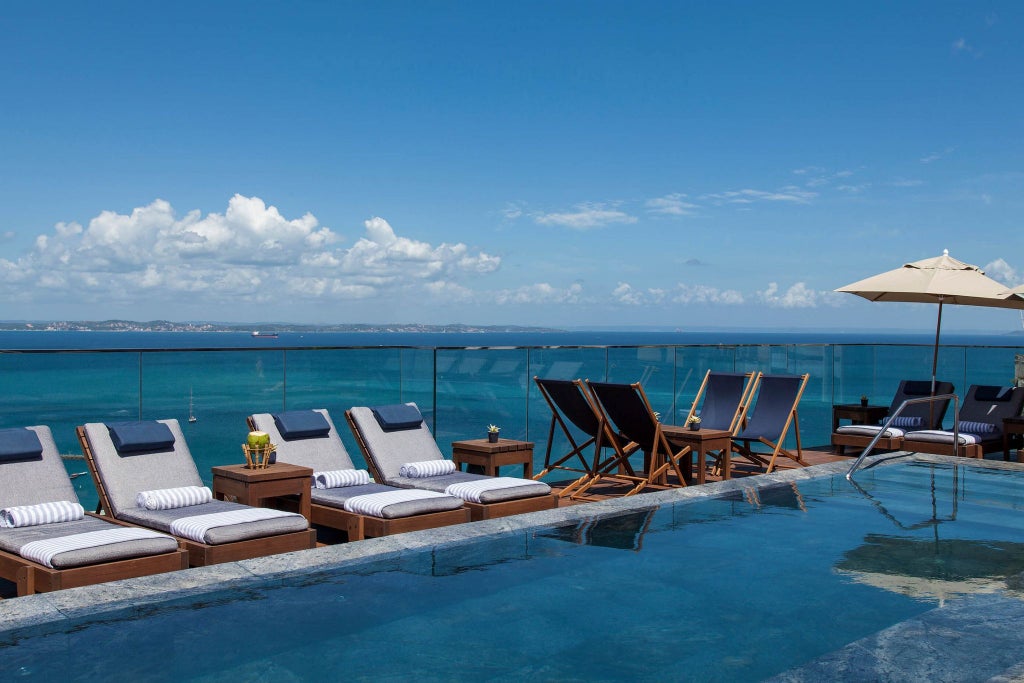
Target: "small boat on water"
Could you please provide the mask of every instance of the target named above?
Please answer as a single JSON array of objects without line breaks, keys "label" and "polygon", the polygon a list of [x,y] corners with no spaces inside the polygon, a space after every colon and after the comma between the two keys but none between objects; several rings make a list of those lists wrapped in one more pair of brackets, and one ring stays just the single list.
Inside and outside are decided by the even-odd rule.
[{"label": "small boat on water", "polygon": [[266,338],[270,338],[274,339],[278,338],[278,334],[273,332],[262,332],[258,330],[252,332],[251,336],[253,337]]},{"label": "small boat on water", "polygon": [[189,409],[188,414],[188,422],[193,423],[197,422],[197,418],[194,413],[193,397],[192,388],[190,387]]}]

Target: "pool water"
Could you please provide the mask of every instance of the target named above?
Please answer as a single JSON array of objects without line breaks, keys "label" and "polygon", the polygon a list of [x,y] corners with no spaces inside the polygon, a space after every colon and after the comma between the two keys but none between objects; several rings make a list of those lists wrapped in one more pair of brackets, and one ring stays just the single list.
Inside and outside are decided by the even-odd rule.
[{"label": "pool water", "polygon": [[[1013,595],[1024,566],[1024,472],[910,462],[860,471],[855,487],[840,476],[820,478],[718,498],[687,502],[582,523],[371,562],[351,571],[163,606],[144,618],[85,622],[64,633],[0,633],[0,677],[4,680],[212,681],[217,680],[525,680],[760,680],[793,669],[855,641],[974,592]],[[1007,668],[995,661],[991,672],[972,672],[986,678]],[[1024,661],[1024,643],[1020,653],[1006,653],[1008,662]]]}]

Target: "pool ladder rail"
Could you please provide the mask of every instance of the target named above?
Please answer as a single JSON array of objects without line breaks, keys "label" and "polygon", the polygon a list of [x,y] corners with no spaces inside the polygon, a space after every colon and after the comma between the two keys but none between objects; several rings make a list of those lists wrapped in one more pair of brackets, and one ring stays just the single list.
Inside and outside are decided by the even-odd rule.
[{"label": "pool ladder rail", "polygon": [[881,437],[894,421],[908,405],[952,399],[954,403],[954,414],[953,433],[954,453],[958,452],[959,438],[959,400],[957,394],[942,394],[938,395],[909,399],[903,401],[893,414],[888,417],[878,432],[847,472],[846,479],[852,481],[852,476],[873,449]]}]

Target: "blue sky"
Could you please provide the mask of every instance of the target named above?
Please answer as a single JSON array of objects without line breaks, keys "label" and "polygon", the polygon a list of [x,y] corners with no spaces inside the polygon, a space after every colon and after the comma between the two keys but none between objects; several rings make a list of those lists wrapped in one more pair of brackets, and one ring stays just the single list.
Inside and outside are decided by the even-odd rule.
[{"label": "blue sky", "polygon": [[[948,251],[1010,285],[1024,281],[1020,234],[1024,189],[1024,5],[1013,2],[514,2],[3,3],[0,9],[0,315],[1,319],[106,318],[243,321],[476,323],[559,326],[628,325],[813,328],[926,328],[935,322],[931,306],[869,303],[831,290],[866,276]],[[943,320],[948,329],[1019,330],[1017,312],[951,307]]]}]

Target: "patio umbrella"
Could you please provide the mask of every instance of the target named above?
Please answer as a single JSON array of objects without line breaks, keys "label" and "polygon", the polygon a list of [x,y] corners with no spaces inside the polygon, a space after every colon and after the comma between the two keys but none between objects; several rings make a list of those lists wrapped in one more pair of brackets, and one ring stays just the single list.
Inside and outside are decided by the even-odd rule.
[{"label": "patio umbrella", "polygon": [[872,301],[938,303],[938,310],[932,368],[932,393],[934,393],[943,304],[952,304],[1017,309],[1024,309],[1024,296],[1008,290],[1006,286],[986,276],[979,267],[953,259],[945,249],[943,255],[906,264],[900,268],[876,275],[840,288],[834,291],[852,293]]}]

